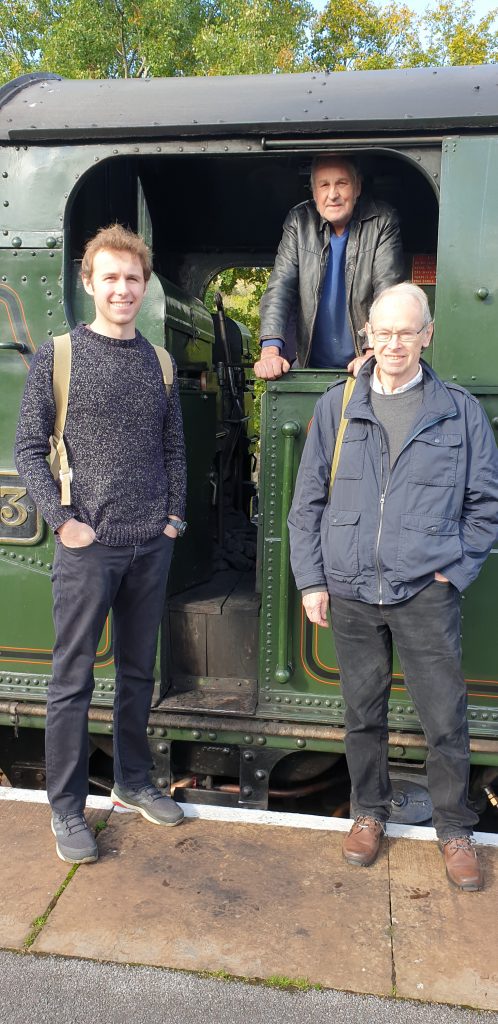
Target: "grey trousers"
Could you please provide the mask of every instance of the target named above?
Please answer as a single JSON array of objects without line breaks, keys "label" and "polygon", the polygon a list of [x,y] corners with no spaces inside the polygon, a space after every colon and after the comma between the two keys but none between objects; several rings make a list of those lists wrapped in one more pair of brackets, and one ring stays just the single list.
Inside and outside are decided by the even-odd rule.
[{"label": "grey trousers", "polygon": [[394,640],[404,673],[405,684],[418,714],[427,742],[428,754],[426,762],[429,790],[433,804],[433,822],[440,841],[471,834],[478,817],[468,805],[469,747],[466,688],[461,668],[460,623],[460,600],[458,592],[451,584],[434,582],[409,600],[393,605],[380,606],[331,596],[332,622],[346,708],[346,754],[352,785],[351,816],[370,815],[384,822],[389,818],[392,791],[388,771],[388,738],[387,713],[392,677],[392,653]]},{"label": "grey trousers", "polygon": [[88,794],[88,711],[94,686],[93,667],[99,640],[108,614],[111,608],[116,686],[114,708],[114,774],[118,784],[136,788],[149,782],[149,772],[152,765],[146,731],[153,690],[158,631],[163,611],[168,572],[175,540],[162,535],[137,546],[112,547],[96,542],[85,548],[66,548],[57,537],[53,574],[54,621],[56,636],[53,654],[53,673],[48,692],[46,738],[47,791],[51,805],[60,815],[82,811]]}]

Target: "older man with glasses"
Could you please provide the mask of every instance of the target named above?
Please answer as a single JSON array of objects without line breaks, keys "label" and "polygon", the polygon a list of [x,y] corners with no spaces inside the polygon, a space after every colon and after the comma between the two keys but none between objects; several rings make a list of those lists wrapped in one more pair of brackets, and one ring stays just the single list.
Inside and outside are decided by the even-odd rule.
[{"label": "older man with glasses", "polygon": [[482,872],[471,838],[477,816],[468,804],[469,748],[466,687],[461,668],[460,595],[476,578],[496,538],[498,522],[498,450],[488,421],[477,399],[457,384],[443,383],[420,357],[432,339],[433,327],[425,293],[412,283],[387,288],[373,303],[366,329],[374,355],[360,370],[353,394],[344,411],[347,422],[334,481],[330,488],[331,465],[342,412],[344,381],[334,386],[319,400],[301,461],[289,520],[292,567],[309,621],[326,628],[329,602],[345,703],[346,753],[350,775],[353,825],[342,846],[348,863],[367,867],[375,860],[390,811],[391,791],[388,767],[388,701],[391,688],[393,641],[397,649],[408,690],[424,730],[428,751],[426,765],[434,822],[449,879],[463,891],[482,888]]}]

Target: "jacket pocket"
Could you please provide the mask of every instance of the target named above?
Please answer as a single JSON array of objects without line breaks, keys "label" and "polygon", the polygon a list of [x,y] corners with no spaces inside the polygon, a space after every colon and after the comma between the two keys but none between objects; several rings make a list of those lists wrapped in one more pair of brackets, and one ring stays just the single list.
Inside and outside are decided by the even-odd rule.
[{"label": "jacket pocket", "polygon": [[459,532],[459,522],[453,519],[429,514],[406,513],[401,515],[400,533],[396,569],[400,580],[405,581],[414,580],[439,570],[443,567],[461,558],[462,550]]},{"label": "jacket pocket", "polygon": [[412,482],[431,486],[450,487],[455,487],[459,450],[462,445],[461,435],[434,432],[420,435],[412,441],[408,480]]},{"label": "jacket pocket", "polygon": [[324,528],[322,539],[322,546],[325,572],[351,578],[357,574],[359,565],[358,557],[359,529],[360,512],[352,510],[340,510],[329,508],[328,513],[323,519]]},{"label": "jacket pocket", "polygon": [[348,479],[359,480],[363,477],[367,431],[366,425],[362,423],[348,422],[344,433],[338,467],[336,477],[338,479]]}]

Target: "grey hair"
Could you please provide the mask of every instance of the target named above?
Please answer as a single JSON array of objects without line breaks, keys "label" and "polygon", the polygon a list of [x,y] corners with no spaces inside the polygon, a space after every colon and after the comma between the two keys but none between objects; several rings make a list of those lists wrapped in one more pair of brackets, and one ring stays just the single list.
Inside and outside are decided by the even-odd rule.
[{"label": "grey hair", "polygon": [[423,326],[427,326],[432,322],[432,318],[428,302],[427,296],[423,289],[411,282],[406,281],[386,288],[375,298],[370,308],[369,317],[369,322],[371,323],[376,310],[380,302],[385,298],[392,296],[409,297],[417,301],[419,305],[423,320]]},{"label": "grey hair", "polygon": [[355,185],[360,185],[362,180],[361,174],[355,163],[350,159],[337,152],[333,152],[327,153],[325,152],[317,155],[313,158],[311,169],[310,181],[312,189],[314,184],[314,176],[318,168],[322,165],[330,162],[335,163],[339,163],[345,166],[350,172]]}]

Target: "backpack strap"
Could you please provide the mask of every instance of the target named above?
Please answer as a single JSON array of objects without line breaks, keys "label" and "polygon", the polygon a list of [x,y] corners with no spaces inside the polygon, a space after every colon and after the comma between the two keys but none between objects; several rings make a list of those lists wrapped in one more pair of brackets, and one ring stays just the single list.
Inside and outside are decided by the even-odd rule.
[{"label": "backpack strap", "polygon": [[[70,333],[53,337],[54,352],[53,375],[53,391],[56,408],[56,414],[53,433],[50,439],[50,450],[49,461],[52,474],[61,487],[61,505],[66,506],[71,504],[70,484],[72,477],[72,471],[69,466],[67,452],[64,440],[64,431],[67,413],[71,370],[71,342]],[[164,383],[168,397],[173,383],[173,366],[170,354],[167,350],[159,346],[153,346],[160,364]]]},{"label": "backpack strap", "polygon": [[334,482],[338,466],[343,439],[348,420],[345,416],[345,409],[352,395],[356,382],[355,377],[349,377],[346,381],[343,396],[341,412],[341,418],[336,439],[330,476],[329,494],[332,489]]},{"label": "backpack strap", "polygon": [[168,397],[170,393],[173,382],[173,366],[170,354],[166,349],[160,346],[152,345],[155,351],[161,367],[165,387]]},{"label": "backpack strap", "polygon": [[54,352],[53,375],[53,391],[56,408],[56,414],[53,433],[50,439],[50,450],[49,461],[52,474],[61,485],[61,505],[66,506],[71,505],[70,484],[72,472],[69,466],[67,452],[63,436],[67,414],[71,368],[71,342],[70,333],[53,337]]}]

